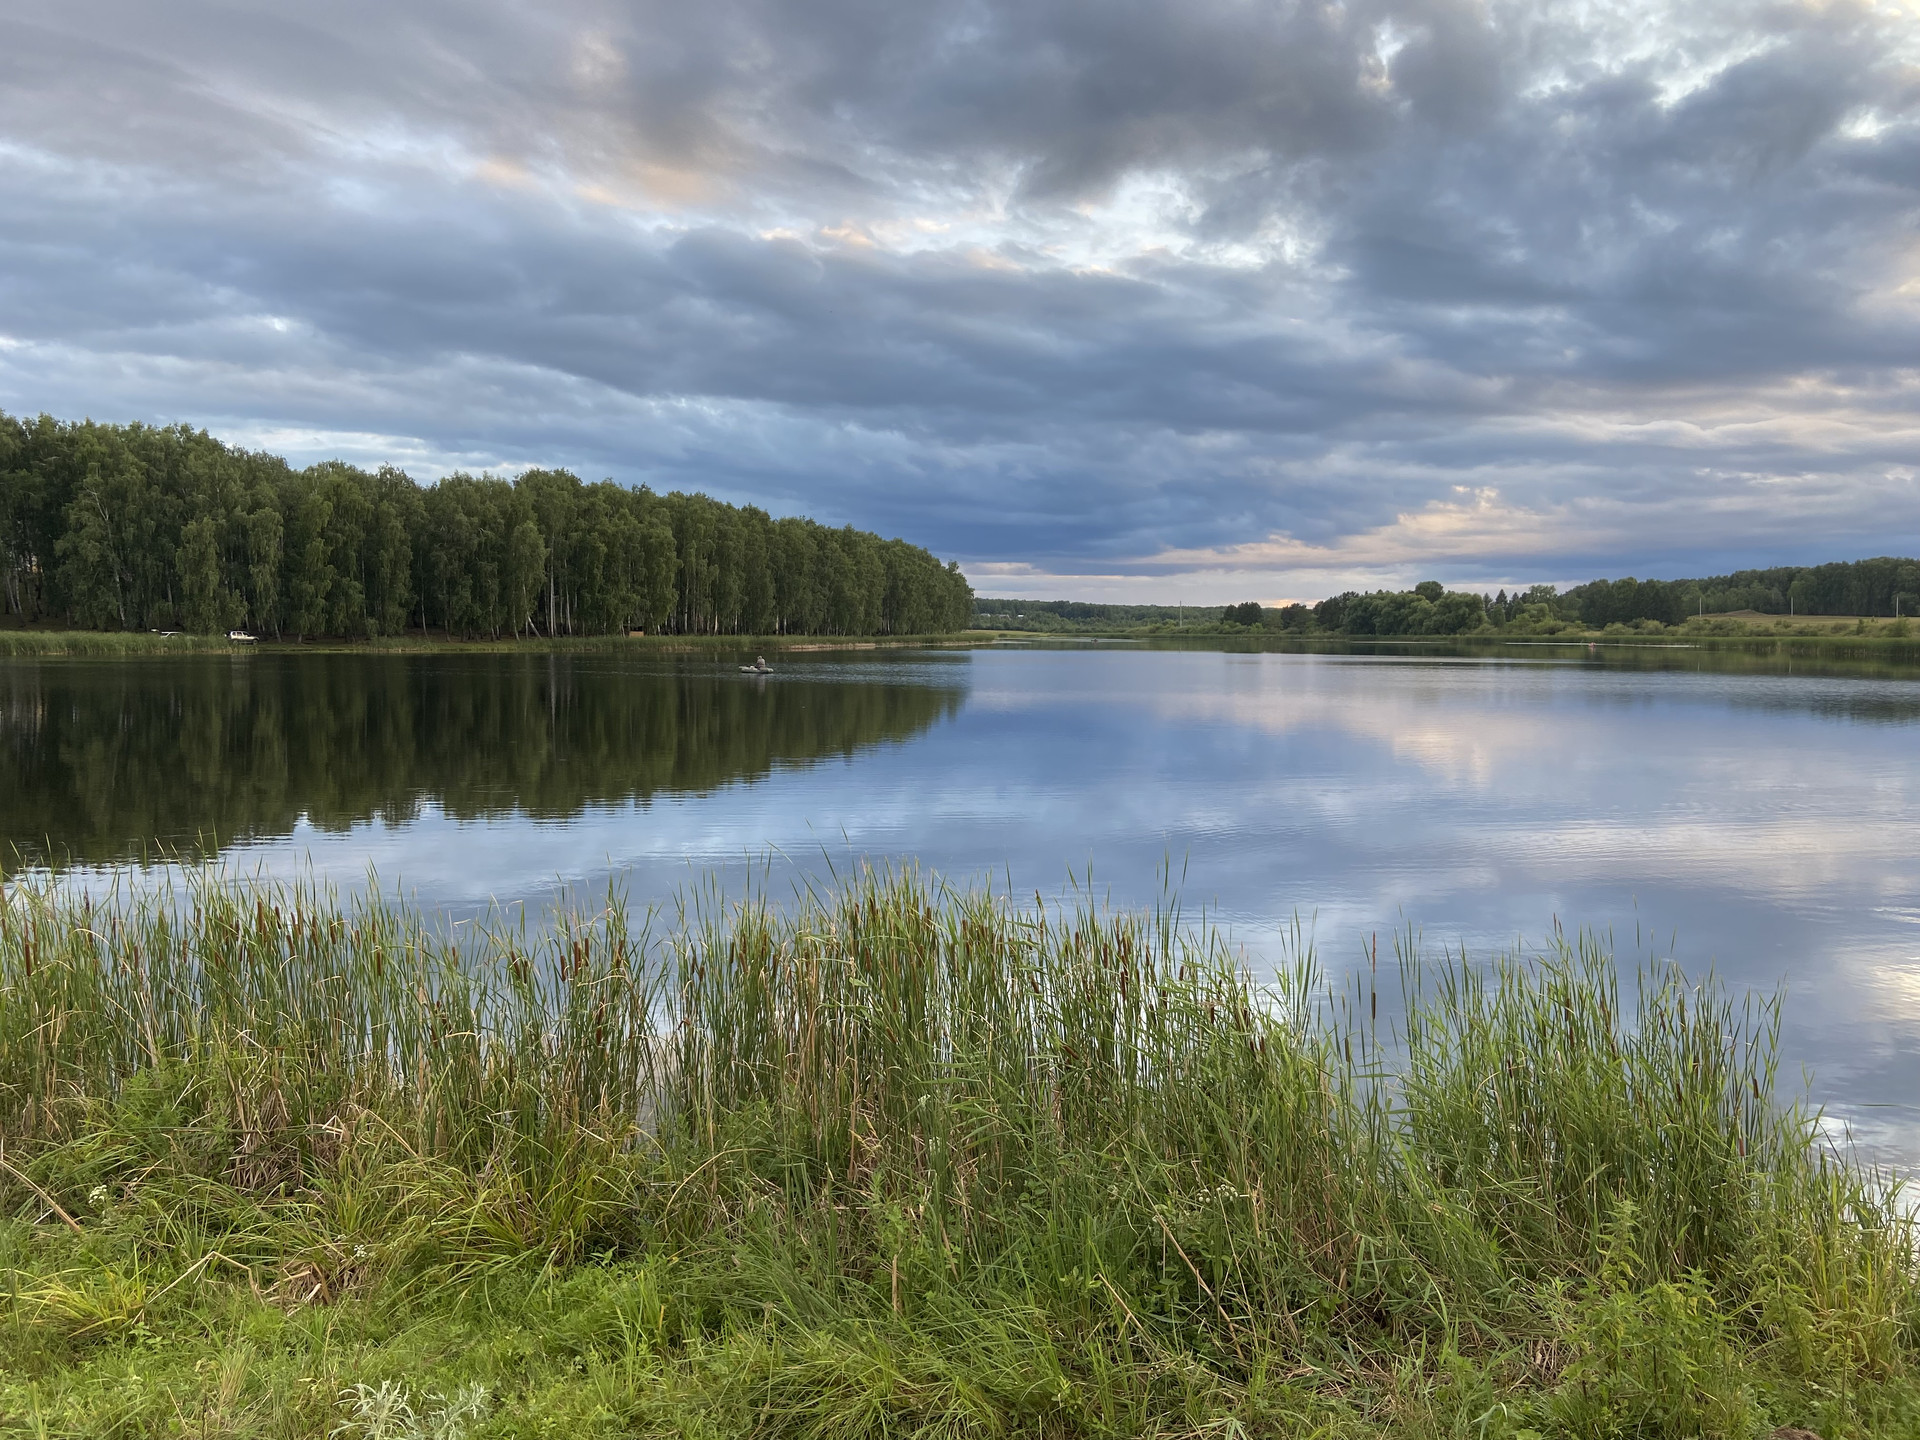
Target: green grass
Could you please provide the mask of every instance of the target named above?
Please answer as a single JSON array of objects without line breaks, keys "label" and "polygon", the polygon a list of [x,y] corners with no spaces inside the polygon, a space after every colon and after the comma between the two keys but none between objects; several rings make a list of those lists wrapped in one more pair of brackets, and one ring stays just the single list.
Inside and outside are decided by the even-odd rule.
[{"label": "green grass", "polygon": [[15,1435],[629,1436],[1749,1437],[1794,1422],[1828,1437],[1920,1435],[1914,1239],[1897,1191],[1823,1144],[1810,1114],[1774,1095],[1775,1006],[1737,1004],[1664,968],[1624,979],[1591,939],[1488,965],[1405,958],[1388,1028],[1368,981],[1330,991],[1305,961],[1263,989],[1217,938],[1176,915],[1030,909],[904,875],[864,873],[785,911],[707,896],[651,934],[631,931],[620,909],[443,933],[397,904],[202,878],[174,901],[112,896],[98,905],[15,885],[0,909],[0,1433]]},{"label": "green grass", "polygon": [[0,658],[52,656],[71,656],[112,658],[158,654],[201,653],[242,648],[222,636],[183,634],[162,635],[142,632],[59,631],[16,629],[0,629]]},{"label": "green grass", "polygon": [[946,636],[891,636],[883,637],[704,635],[541,637],[464,638],[407,634],[366,639],[315,638],[305,642],[262,638],[254,642],[232,642],[225,635],[0,628],[0,658],[69,656],[109,658],[210,652],[293,651],[470,652],[643,650],[670,653],[853,649],[979,641],[977,632]]}]

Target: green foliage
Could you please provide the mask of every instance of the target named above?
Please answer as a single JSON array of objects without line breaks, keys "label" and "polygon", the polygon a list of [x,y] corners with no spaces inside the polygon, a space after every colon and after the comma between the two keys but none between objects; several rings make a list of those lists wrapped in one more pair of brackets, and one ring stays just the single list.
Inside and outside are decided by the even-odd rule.
[{"label": "green foliage", "polygon": [[1226,612],[1222,606],[1176,606],[982,597],[974,601],[973,625],[977,628],[1048,633],[1108,633],[1149,627],[1156,630],[1217,629]]},{"label": "green foliage", "polygon": [[1458,635],[1473,632],[1488,623],[1485,597],[1465,592],[1447,592],[1436,582],[1424,582],[1413,591],[1350,592],[1324,600],[1313,608],[1314,619],[1321,630],[1358,636]]},{"label": "green foliage", "polygon": [[1370,987],[1325,989],[1305,958],[1270,990],[1255,986],[1222,942],[1172,915],[1016,908],[991,895],[865,872],[786,911],[704,896],[658,937],[633,931],[623,908],[441,933],[398,905],[209,879],[106,904],[16,885],[0,896],[0,1208],[0,1416],[46,1433],[410,1434],[439,1423],[480,1434],[1752,1437],[1774,1423],[1816,1423],[1828,1438],[1917,1434],[1913,1225],[1898,1190],[1824,1145],[1812,1117],[1772,1095],[1777,1008],[1736,1004],[1663,968],[1624,982],[1592,939],[1486,965],[1402,958],[1404,1025],[1381,1027]]},{"label": "green foliage", "polygon": [[1742,1361],[1738,1336],[1721,1314],[1712,1289],[1698,1273],[1635,1288],[1628,1274],[1609,1276],[1587,1287],[1579,1302],[1567,1305],[1563,1340],[1573,1355],[1547,1407],[1559,1432],[1581,1440],[1630,1440],[1643,1435],[1681,1435],[1740,1440],[1755,1433],[1760,1419],[1755,1380]]},{"label": "green foliage", "polygon": [[178,632],[155,634],[137,632],[12,630],[0,628],[0,657],[13,658],[76,657],[106,658],[217,653],[231,654],[232,648],[225,636],[214,637]]},{"label": "green foliage", "polygon": [[1639,581],[1633,578],[1597,580],[1548,597],[1557,616],[1597,631],[1609,625],[1649,622],[1672,627],[1700,614],[1752,611],[1767,615],[1893,616],[1913,613],[1920,604],[1920,561],[1892,556],[1806,567],[1790,566],[1693,579]]},{"label": "green foliage", "polygon": [[1279,627],[1287,632],[1383,637],[1469,634],[1487,628],[1545,637],[1566,632],[1655,633],[1699,615],[1750,609],[1761,614],[1896,616],[1920,609],[1920,561],[1885,558],[1810,567],[1789,567],[1695,580],[1599,580],[1561,592],[1549,583],[1489,596],[1447,591],[1438,581],[1424,581],[1409,592],[1348,593],[1332,597],[1311,608],[1287,606],[1280,614]]},{"label": "green foliage", "polygon": [[973,596],[959,569],[910,544],[686,495],[583,482],[563,471],[531,470],[515,481],[456,474],[424,490],[391,466],[371,473],[336,461],[293,472],[279,457],[237,450],[191,429],[22,421],[0,413],[0,566],[5,612],[22,620],[101,629],[218,631],[243,626],[257,634],[347,638],[395,636],[412,625],[467,637],[623,634],[632,629],[698,634],[926,634],[966,628]]}]

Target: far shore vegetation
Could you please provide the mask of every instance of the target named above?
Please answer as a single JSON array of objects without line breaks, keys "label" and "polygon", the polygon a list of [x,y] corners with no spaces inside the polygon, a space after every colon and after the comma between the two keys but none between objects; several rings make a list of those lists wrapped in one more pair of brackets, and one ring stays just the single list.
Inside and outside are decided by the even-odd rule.
[{"label": "far shore vegetation", "polygon": [[1404,639],[1430,637],[1591,640],[1676,634],[1690,639],[1825,638],[1904,640],[1915,636],[1911,620],[1920,609],[1920,560],[1886,558],[1742,572],[1696,580],[1599,580],[1561,591],[1548,584],[1490,594],[1450,590],[1432,580],[1405,591],[1349,592],[1309,605],[1160,606],[984,597],[974,602],[975,627],[1015,633],[1059,634],[1272,636],[1299,639]]},{"label": "far shore vegetation", "polygon": [[1336,983],[1317,975],[1306,944],[1268,985],[1220,938],[1177,914],[1024,906],[908,873],[861,872],[782,907],[705,892],[651,930],[619,904],[449,928],[396,903],[189,872],[180,885],[92,898],[48,882],[0,889],[0,1429],[10,1435],[414,1437],[1325,1437],[1329,1440],[1747,1440],[1798,1425],[1831,1440],[1920,1435],[1920,1282],[1911,1205],[1776,1081],[1777,1003],[1741,1001],[1666,964],[1619,965],[1595,937],[1568,937],[1529,957],[1385,956]]},{"label": "far shore vegetation", "polygon": [[1906,618],[1839,616],[1788,617],[1749,612],[1710,614],[1672,626],[1655,621],[1614,622],[1596,630],[1571,621],[1487,623],[1462,631],[1355,634],[1312,628],[1291,628],[1278,621],[1279,610],[1261,607],[1259,619],[1224,620],[1222,611],[1249,607],[1125,607],[1130,610],[1178,609],[1182,618],[1115,622],[1092,619],[1054,623],[1032,614],[984,612],[970,630],[889,636],[616,634],[589,636],[464,637],[440,631],[360,638],[328,637],[277,640],[177,631],[128,632],[0,625],[0,658],[122,658],[247,652],[320,654],[537,653],[603,653],[741,658],[761,651],[770,658],[934,646],[979,647],[997,639],[1100,638],[1138,640],[1243,642],[1280,648],[1418,642],[1454,644],[1641,645],[1750,649],[1756,644],[1796,651],[1899,655],[1909,649],[1920,655],[1920,629]]},{"label": "far shore vegetation", "polygon": [[983,638],[977,631],[902,636],[780,635],[700,635],[631,633],[594,636],[467,637],[440,631],[359,638],[315,637],[298,641],[174,631],[128,632],[0,625],[0,658],[66,657],[107,658],[249,652],[391,654],[447,652],[468,653],[614,653],[738,657],[762,651],[768,656],[840,653],[946,644],[979,644]]},{"label": "far shore vegetation", "polygon": [[967,628],[973,593],[957,567],[908,542],[693,495],[582,481],[564,470],[531,469],[512,479],[456,474],[424,487],[391,466],[371,472],[337,461],[296,469],[276,455],[239,449],[188,428],[24,420],[0,413],[0,612],[16,625],[137,633],[175,631],[222,636],[233,630],[274,640],[391,638],[413,633],[488,640],[623,635],[916,635]]},{"label": "far shore vegetation", "polygon": [[582,481],[566,471],[531,469],[512,479],[456,474],[424,487],[390,466],[372,472],[334,461],[297,470],[275,455],[243,450],[188,428],[0,417],[0,655],[126,655],[264,641],[387,646],[615,641],[906,638],[978,633],[1350,639],[1455,637],[1578,640],[1679,634],[1690,639],[1907,640],[1920,598],[1920,561],[1896,558],[1753,570],[1694,580],[1599,580],[1562,591],[1548,585],[1492,594],[1452,591],[1432,580],[1403,592],[1344,593],[1310,605],[1160,606],[976,597],[957,566],[903,541],[685,494]]}]

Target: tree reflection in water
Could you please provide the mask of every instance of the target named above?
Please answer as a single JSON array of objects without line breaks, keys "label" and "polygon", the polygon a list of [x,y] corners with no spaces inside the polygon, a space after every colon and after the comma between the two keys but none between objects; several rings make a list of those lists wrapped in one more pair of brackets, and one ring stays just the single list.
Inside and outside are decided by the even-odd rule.
[{"label": "tree reflection in water", "polygon": [[915,735],[959,709],[963,688],[893,664],[783,673],[776,681],[742,680],[729,663],[625,664],[598,655],[344,655],[335,653],[103,663],[64,661],[0,664],[0,736],[6,780],[0,787],[0,868],[124,861],[155,852],[207,856],[226,843],[288,834],[299,819],[335,831],[372,819],[405,823],[429,804],[460,820],[514,814],[561,820],[591,806],[643,801],[657,794],[695,792]]}]

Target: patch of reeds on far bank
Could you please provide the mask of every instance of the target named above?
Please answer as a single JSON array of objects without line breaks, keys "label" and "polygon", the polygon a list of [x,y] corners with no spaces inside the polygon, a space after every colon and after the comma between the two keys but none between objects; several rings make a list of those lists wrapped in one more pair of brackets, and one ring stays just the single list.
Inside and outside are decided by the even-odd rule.
[{"label": "patch of reeds on far bank", "polygon": [[8,887],[0,923],[0,1434],[336,1436],[1076,1436],[1749,1437],[1800,1424],[1827,1438],[1920,1434],[1913,1231],[1897,1191],[1823,1140],[1810,1113],[1774,1093],[1777,1007],[1740,1005],[1665,968],[1624,977],[1591,939],[1489,964],[1405,959],[1388,1026],[1367,990],[1323,984],[1307,962],[1260,986],[1222,940],[1176,915],[1026,908],[908,874],[865,873],[794,906],[706,903],[640,934],[617,904],[551,924],[448,930],[394,902],[204,877],[167,899]]}]

